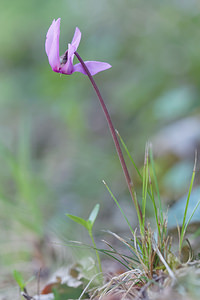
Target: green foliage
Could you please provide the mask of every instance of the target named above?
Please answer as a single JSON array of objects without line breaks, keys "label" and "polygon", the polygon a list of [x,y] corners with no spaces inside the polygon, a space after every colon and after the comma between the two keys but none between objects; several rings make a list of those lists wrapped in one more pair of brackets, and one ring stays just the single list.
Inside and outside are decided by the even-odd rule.
[{"label": "green foliage", "polygon": [[31,277],[29,280],[25,281],[23,276],[19,271],[15,270],[13,272],[13,276],[17,283],[20,288],[21,291],[24,291],[28,283],[32,281],[35,277],[36,276]]},{"label": "green foliage", "polygon": [[89,229],[89,230],[93,230],[92,229],[93,226],[99,211],[100,206],[98,203],[94,208],[90,214],[90,215],[87,221]]},{"label": "green foliage", "polygon": [[19,286],[21,291],[23,291],[26,286],[26,282],[25,282],[23,277],[21,273],[18,271],[14,270],[13,272],[13,276]]},{"label": "green foliage", "polygon": [[[23,122],[19,135],[20,135],[17,152],[13,153],[9,148],[0,143],[0,158],[9,174],[8,178],[5,177],[0,180],[0,201],[2,205],[2,212],[5,210],[15,211],[15,218],[13,221],[17,223],[17,227],[21,230],[27,231],[39,238],[43,238],[45,229],[44,225],[46,217],[48,217],[52,213],[51,209],[47,209],[45,206],[50,198],[49,192],[47,187],[41,178],[34,172],[33,165],[33,160],[31,156],[30,145],[30,131],[29,124],[25,124]],[[13,187],[13,192],[10,196],[10,187],[8,183],[11,183]],[[12,226],[12,220],[10,226]]]},{"label": "green foliage", "polygon": [[95,205],[95,206],[90,214],[89,218],[86,220],[83,219],[83,218],[75,216],[70,214],[66,214],[70,219],[83,226],[90,232],[92,232],[92,229],[97,216],[99,211],[100,205],[99,204]]},{"label": "green foliage", "polygon": [[[181,263],[181,258],[184,254],[186,248],[182,246],[187,228],[191,219],[200,203],[200,199],[197,203],[186,224],[186,217],[192,188],[195,176],[196,166],[196,159],[187,199],[185,209],[179,242],[179,257],[172,253],[171,248],[171,238],[167,232],[167,220],[163,216],[163,210],[158,185],[151,145],[147,144],[145,152],[145,155],[143,171],[143,175],[142,177],[137,167],[136,170],[142,182],[142,210],[143,222],[139,223],[140,235],[136,235],[136,229],[134,232],[127,218],[113,194],[106,184],[104,181],[104,183],[110,194],[119,208],[129,227],[133,235],[133,239],[127,240],[114,233],[110,232],[113,235],[126,246],[135,258],[120,253],[108,243],[106,243],[111,249],[111,251],[99,249],[104,253],[117,260],[129,270],[130,266],[138,268],[136,267],[141,266],[148,278],[152,279],[155,271],[160,269],[167,270],[170,276],[175,280],[175,277],[171,268],[176,269]],[[145,215],[147,199],[147,195],[149,195],[153,205],[155,215],[155,219],[157,227],[157,237],[155,242],[155,234],[148,223]],[[125,143],[118,133],[123,146],[134,166],[135,164]],[[159,210],[157,209],[157,205],[154,194],[154,189],[156,190],[158,205],[159,203]],[[151,175],[153,178],[154,185],[152,184]],[[116,256],[120,257],[121,259],[116,258]],[[149,162],[149,155],[150,157],[150,165]],[[193,256],[189,257],[190,260]]]},{"label": "green foliage", "polygon": [[66,217],[67,215],[70,219],[83,226],[88,230],[88,224],[87,220],[85,220],[80,217],[74,216],[75,215],[66,214]]},{"label": "green foliage", "polygon": [[88,231],[89,235],[91,239],[95,250],[98,263],[99,267],[99,270],[102,274],[102,270],[100,258],[98,253],[96,245],[94,239],[92,231],[93,226],[99,211],[100,206],[98,205],[100,204],[96,204],[89,216],[90,217],[86,220],[84,220],[84,219],[70,214],[66,214],[70,219],[79,224],[85,227]]}]

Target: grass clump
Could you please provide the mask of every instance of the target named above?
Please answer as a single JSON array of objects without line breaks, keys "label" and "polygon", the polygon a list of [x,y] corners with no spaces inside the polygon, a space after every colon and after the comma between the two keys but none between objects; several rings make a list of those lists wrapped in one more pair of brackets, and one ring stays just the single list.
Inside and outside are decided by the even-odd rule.
[{"label": "grass clump", "polygon": [[[92,236],[93,249],[96,251],[100,272],[102,271],[98,252],[104,254],[113,259],[125,269],[121,274],[114,274],[101,286],[90,290],[91,299],[103,299],[109,295],[114,295],[120,299],[133,299],[139,295],[141,300],[145,298],[150,287],[153,288],[152,293],[163,289],[167,285],[169,289],[173,286],[180,286],[184,276],[183,274],[187,270],[186,265],[194,268],[198,270],[197,264],[193,262],[192,249],[189,247],[185,250],[185,244],[187,240],[185,236],[188,225],[200,202],[198,202],[187,222],[186,223],[187,210],[189,203],[191,191],[193,186],[196,169],[196,156],[191,180],[181,229],[177,227],[179,234],[179,248],[176,253],[173,246],[173,237],[168,234],[167,221],[160,198],[152,150],[152,146],[148,143],[146,147],[143,170],[136,169],[139,177],[142,181],[142,201],[141,205],[142,211],[142,219],[138,214],[139,225],[136,229],[131,226],[131,224],[118,201],[104,180],[103,182],[110,195],[120,210],[127,223],[131,236],[126,238],[108,230],[105,231],[122,243],[122,250],[118,250],[115,246],[104,240],[109,249],[101,249],[97,247]],[[84,226],[88,231],[91,237],[91,231],[97,216],[99,206],[96,205],[87,221],[81,218],[67,214],[72,220]],[[154,211],[154,222],[157,227],[153,229],[146,216],[146,209],[148,201],[151,201]],[[124,142],[118,133],[124,148],[131,159],[130,154]],[[189,252],[187,261],[183,261],[183,251]],[[92,220],[88,228],[88,222]],[[183,273],[180,271],[185,268]]]}]

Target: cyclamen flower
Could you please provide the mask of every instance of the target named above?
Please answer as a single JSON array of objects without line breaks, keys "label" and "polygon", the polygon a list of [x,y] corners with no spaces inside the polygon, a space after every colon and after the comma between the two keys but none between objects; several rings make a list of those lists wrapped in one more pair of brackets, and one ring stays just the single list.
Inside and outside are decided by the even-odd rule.
[{"label": "cyclamen flower", "polygon": [[[59,54],[59,47],[60,25],[60,18],[55,21],[54,19],[48,31],[46,36],[45,49],[48,57],[49,63],[53,71],[55,72],[69,75],[75,72],[80,72],[86,75],[85,71],[80,63],[73,65],[73,61],[75,53],[79,45],[81,38],[81,33],[78,27],[76,27],[74,35],[71,44],[68,44],[68,48],[64,55],[60,57]],[[107,63],[103,62],[93,61],[86,61],[84,62],[92,76],[111,67],[111,65]]]}]

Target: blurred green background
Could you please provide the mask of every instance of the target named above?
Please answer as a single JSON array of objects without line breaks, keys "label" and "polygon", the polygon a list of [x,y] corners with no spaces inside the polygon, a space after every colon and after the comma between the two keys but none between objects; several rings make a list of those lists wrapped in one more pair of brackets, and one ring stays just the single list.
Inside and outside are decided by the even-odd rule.
[{"label": "blurred green background", "polygon": [[[139,168],[142,167],[146,140],[152,141],[155,155],[160,187],[163,200],[167,205],[172,203],[187,193],[194,160],[194,150],[200,146],[200,8],[200,1],[169,0],[165,1],[153,0],[145,1],[123,0],[63,0],[55,1],[24,0],[12,1],[1,0],[0,9],[0,180],[0,255],[1,272],[5,283],[12,269],[36,271],[42,264],[49,267],[56,259],[52,249],[51,241],[44,247],[44,240],[54,238],[63,242],[72,238],[77,240],[85,233],[64,216],[69,212],[86,218],[96,203],[100,203],[101,211],[95,229],[125,230],[125,224],[119,212],[102,183],[102,179],[105,180],[130,218],[135,223],[135,214],[107,125],[96,96],[86,76],[76,73],[71,76],[60,75],[51,71],[44,48],[46,33],[53,19],[61,18],[60,55],[64,53],[73,36],[75,26],[79,27],[82,33],[82,38],[78,51],[83,59],[105,61],[111,64],[112,68],[95,76],[96,81],[104,97],[116,127],[125,141]],[[141,193],[139,181],[131,163],[127,160],[139,197]],[[61,261],[65,261],[65,254],[60,253]]]}]

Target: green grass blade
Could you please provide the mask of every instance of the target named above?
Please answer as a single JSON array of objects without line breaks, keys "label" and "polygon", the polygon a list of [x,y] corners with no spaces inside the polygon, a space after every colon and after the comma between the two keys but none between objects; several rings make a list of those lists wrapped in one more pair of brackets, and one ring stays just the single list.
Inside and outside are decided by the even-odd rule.
[{"label": "green grass blade", "polygon": [[146,206],[147,193],[148,187],[148,159],[148,144],[146,145],[145,154],[144,164],[143,175],[143,180],[142,197],[142,228],[142,235],[144,235],[145,220]]},{"label": "green grass blade", "polygon": [[117,130],[115,130],[119,138],[122,145],[130,160],[134,166],[134,167],[136,170],[141,180],[142,180],[142,176],[133,159],[132,156],[131,156],[129,151],[124,141],[121,136]]},{"label": "green grass blade", "polygon": [[127,259],[127,255],[126,257],[122,254],[117,251],[112,245],[105,241],[104,241],[113,251],[116,255],[118,255],[128,266],[129,263]]},{"label": "green grass blade", "polygon": [[152,169],[153,177],[156,189],[156,191],[159,203],[160,219],[162,226],[164,221],[163,215],[163,211],[161,201],[159,190],[159,188],[156,174],[154,162],[152,148],[152,146],[149,147],[150,156],[150,160]]},{"label": "green grass blade", "polygon": [[150,173],[149,176],[149,182],[151,194],[151,199],[153,204],[155,216],[156,222],[157,227],[159,236],[161,239],[160,225],[158,220],[158,216],[157,207],[155,201],[153,188]]},{"label": "green grass blade", "polygon": [[128,250],[134,255],[136,256],[135,252],[135,248],[128,242],[124,239],[120,237],[120,236],[115,233],[111,231],[107,230],[106,232],[112,235],[122,243],[123,243]]},{"label": "green grass blade", "polygon": [[193,216],[197,209],[200,204],[200,198],[195,207],[196,208],[194,208],[192,213],[187,222],[185,226],[184,233],[184,235],[190,222]]},{"label": "green grass blade", "polygon": [[[81,249],[90,249],[100,252],[109,256],[116,260],[121,264],[130,270],[132,269],[127,266],[122,262],[114,256],[111,254],[115,254],[114,251],[107,250],[105,249],[101,249],[88,244],[86,244],[82,242],[69,240],[68,242],[60,243],[56,243],[54,244],[59,245]],[[134,262],[134,259],[133,260]]]},{"label": "green grass blade", "polygon": [[116,258],[115,256],[110,253],[110,251],[102,249],[99,249],[97,250],[111,257],[115,260],[121,264],[126,268],[129,270],[131,270],[131,268],[120,260],[121,259]]},{"label": "green grass blade", "polygon": [[[117,253],[115,249],[115,251],[104,249],[96,249],[99,251],[106,251],[113,254],[119,254],[119,255],[124,257],[128,259],[127,260],[131,261],[133,263],[139,263],[139,259],[138,261],[136,254],[134,254],[136,258],[131,257],[125,254],[122,254],[117,251]],[[105,242],[104,240],[101,241]],[[107,242],[106,243],[107,245]]]},{"label": "green grass blade", "polygon": [[109,188],[104,180],[103,181],[103,182],[111,196],[120,210],[128,225],[130,229],[132,234],[134,234],[134,231],[131,226],[130,223],[127,218],[125,214],[117,200],[110,189]]},{"label": "green grass blade", "polygon": [[182,245],[184,237],[185,232],[186,230],[185,226],[186,222],[186,218],[188,209],[189,202],[192,189],[195,177],[196,170],[197,158],[197,153],[195,153],[195,159],[193,171],[192,176],[190,183],[189,190],[186,203],[184,214],[182,225],[180,237],[179,248],[179,253],[181,253]]}]

